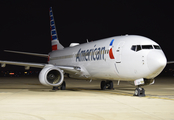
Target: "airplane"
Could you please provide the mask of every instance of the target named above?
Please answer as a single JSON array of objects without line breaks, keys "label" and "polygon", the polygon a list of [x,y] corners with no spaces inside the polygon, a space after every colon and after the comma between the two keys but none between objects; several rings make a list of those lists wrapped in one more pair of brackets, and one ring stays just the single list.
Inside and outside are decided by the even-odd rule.
[{"label": "airplane", "polygon": [[[159,75],[166,66],[167,60],[160,46],[154,41],[146,37],[135,35],[116,36],[103,39],[91,42],[81,44],[77,43],[71,43],[69,47],[64,48],[59,41],[58,38],[53,15],[52,6],[49,10],[50,16],[51,42],[52,47],[52,51],[47,54],[43,54],[23,52],[6,50],[6,52],[11,52],[15,53],[31,55],[48,58],[48,64],[38,63],[19,62],[11,61],[0,61],[1,67],[5,67],[7,64],[23,66],[27,69],[31,67],[42,68],[39,74],[39,80],[41,84],[48,86],[53,86],[53,90],[57,90],[59,86],[61,90],[66,90],[66,84],[64,80],[65,73],[69,78],[81,79],[86,80],[101,80],[100,86],[102,90],[109,89],[113,89],[113,81],[129,81],[137,87],[134,92],[134,96],[145,96],[145,90],[141,86],[154,84],[155,81],[154,78]],[[172,64],[173,62],[167,62]]]}]

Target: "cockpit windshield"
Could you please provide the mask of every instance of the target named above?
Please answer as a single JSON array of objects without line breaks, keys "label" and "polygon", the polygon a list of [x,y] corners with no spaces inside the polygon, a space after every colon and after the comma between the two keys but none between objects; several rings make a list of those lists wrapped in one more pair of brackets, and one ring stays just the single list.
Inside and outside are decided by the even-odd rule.
[{"label": "cockpit windshield", "polygon": [[161,50],[161,47],[158,45],[132,45],[131,50],[136,51],[136,52],[141,50],[146,49],[146,50],[149,49],[156,49]]},{"label": "cockpit windshield", "polygon": [[157,45],[154,45],[154,48],[157,49],[161,49],[161,47]]},{"label": "cockpit windshield", "polygon": [[153,49],[153,46],[151,45],[142,45],[142,49]]}]

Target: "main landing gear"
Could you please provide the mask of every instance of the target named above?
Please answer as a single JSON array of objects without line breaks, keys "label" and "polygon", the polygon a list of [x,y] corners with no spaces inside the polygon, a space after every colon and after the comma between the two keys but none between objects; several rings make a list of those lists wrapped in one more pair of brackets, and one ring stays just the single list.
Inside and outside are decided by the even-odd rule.
[{"label": "main landing gear", "polygon": [[113,89],[113,81],[101,81],[101,88],[102,90],[109,89]]},{"label": "main landing gear", "polygon": [[[61,86],[60,86],[60,90],[65,90],[66,88],[66,82],[64,80]],[[58,89],[59,86],[53,86],[53,89],[51,90],[59,90],[59,87]]]},{"label": "main landing gear", "polygon": [[145,92],[144,88],[141,88],[141,86],[137,86],[139,87],[135,89],[134,96],[138,96],[143,97],[145,96]]},{"label": "main landing gear", "polygon": [[[100,85],[101,89],[102,90],[109,89],[113,89],[113,81],[101,81],[101,87]],[[144,97],[145,96],[145,92],[144,88],[141,88],[141,86],[139,86],[135,89],[134,96]]]}]

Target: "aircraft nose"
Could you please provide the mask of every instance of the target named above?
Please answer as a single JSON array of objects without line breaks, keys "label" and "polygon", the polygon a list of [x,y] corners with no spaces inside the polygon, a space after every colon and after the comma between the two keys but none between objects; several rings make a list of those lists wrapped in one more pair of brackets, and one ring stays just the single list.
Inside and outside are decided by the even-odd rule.
[{"label": "aircraft nose", "polygon": [[159,74],[160,74],[162,70],[163,70],[166,65],[167,61],[165,56],[163,52],[157,51],[152,51],[148,54],[147,59],[148,67],[151,73],[152,73],[151,76],[153,73],[153,77],[155,77]]}]

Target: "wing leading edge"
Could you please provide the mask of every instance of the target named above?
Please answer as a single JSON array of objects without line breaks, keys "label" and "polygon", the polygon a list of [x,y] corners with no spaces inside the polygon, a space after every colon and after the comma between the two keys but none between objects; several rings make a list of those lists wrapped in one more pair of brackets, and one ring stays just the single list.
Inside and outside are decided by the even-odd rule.
[{"label": "wing leading edge", "polygon": [[[24,69],[29,69],[31,67],[39,68],[43,68],[48,65],[49,65],[51,64],[37,63],[33,63],[23,62],[9,61],[1,61],[0,59],[1,67],[5,67],[6,65],[7,64],[12,65],[23,66],[26,68]],[[81,71],[81,68],[77,66],[57,66],[51,65],[65,71],[65,73],[76,73]]]},{"label": "wing leading edge", "polygon": [[48,57],[50,55],[44,54],[34,53],[24,52],[18,51],[4,50],[6,52],[15,53],[19,54],[23,54],[35,56],[44,57]]},{"label": "wing leading edge", "polygon": [[7,64],[12,65],[16,65],[20,66],[31,67],[42,68],[47,64],[35,63],[22,62],[10,61],[0,61],[1,65],[1,67],[5,67],[6,65]]}]

